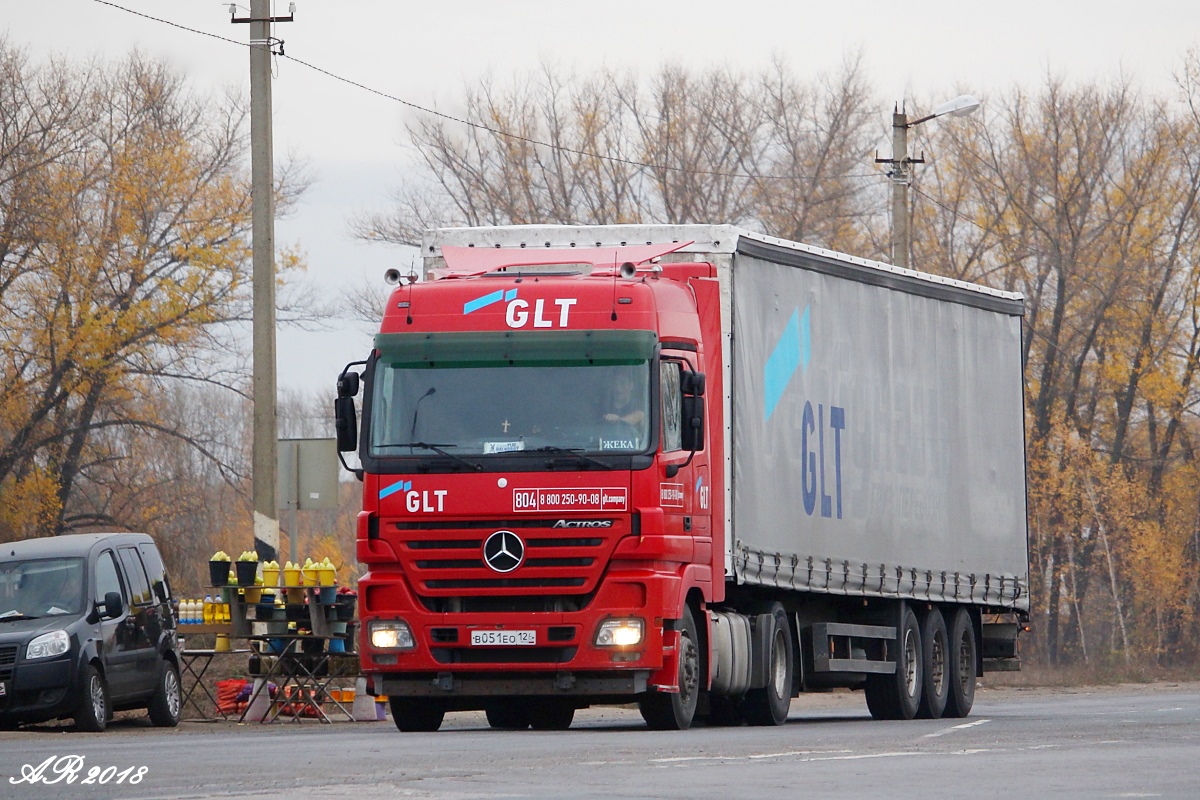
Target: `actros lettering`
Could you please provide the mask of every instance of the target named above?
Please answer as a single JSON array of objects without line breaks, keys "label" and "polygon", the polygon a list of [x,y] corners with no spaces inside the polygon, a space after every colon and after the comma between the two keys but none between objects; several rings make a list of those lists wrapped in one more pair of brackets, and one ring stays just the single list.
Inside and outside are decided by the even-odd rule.
[{"label": "actros lettering", "polygon": [[[806,400],[803,411],[801,434],[801,448],[802,496],[805,513],[810,516],[816,512],[818,493],[820,497],[820,512],[822,517],[842,519],[843,513],[841,450],[841,434],[846,428],[845,411],[842,407],[829,406],[828,423],[826,427],[824,405],[817,404],[815,416],[812,403]],[[827,458],[827,426],[832,439],[832,476],[828,475],[829,462]],[[833,495],[828,493],[832,483]]]},{"label": "actros lettering", "polygon": [[[525,299],[514,299],[507,304],[505,317],[506,323],[510,328],[521,328],[526,326],[530,319],[529,304]],[[534,328],[549,328],[555,326],[553,316],[549,320],[545,316],[545,299],[536,299],[534,303],[532,318]],[[568,327],[569,312],[571,307],[578,302],[575,298],[560,298],[553,301],[554,305],[558,307],[557,327],[564,328]]]}]

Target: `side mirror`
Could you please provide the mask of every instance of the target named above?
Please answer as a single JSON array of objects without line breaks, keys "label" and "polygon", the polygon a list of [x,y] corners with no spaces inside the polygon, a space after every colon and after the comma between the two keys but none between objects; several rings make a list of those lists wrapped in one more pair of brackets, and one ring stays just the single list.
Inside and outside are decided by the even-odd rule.
[{"label": "side mirror", "polygon": [[[352,452],[358,449],[358,431],[356,410],[353,396],[341,395],[342,382],[339,378],[339,395],[335,401],[334,405],[337,448],[339,452]],[[348,373],[354,377],[357,384],[357,373]]]},{"label": "side mirror", "polygon": [[705,412],[703,398],[699,396],[686,396],[682,398],[681,443],[683,450],[700,451],[704,449]]},{"label": "side mirror", "polygon": [[706,384],[706,378],[704,373],[686,371],[681,374],[681,390],[683,394],[699,397],[704,395]]},{"label": "side mirror", "polygon": [[124,611],[124,607],[123,600],[119,592],[114,591],[106,592],[103,607],[103,616],[110,619],[114,619],[120,616]]},{"label": "side mirror", "polygon": [[337,378],[337,396],[340,398],[348,398],[357,396],[360,384],[360,374],[356,372],[344,372]]}]

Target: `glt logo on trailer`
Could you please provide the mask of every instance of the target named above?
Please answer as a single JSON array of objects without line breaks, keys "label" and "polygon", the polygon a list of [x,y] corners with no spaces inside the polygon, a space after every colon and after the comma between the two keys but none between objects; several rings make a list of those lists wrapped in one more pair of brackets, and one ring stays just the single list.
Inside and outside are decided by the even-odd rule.
[{"label": "glt logo on trailer", "polygon": [[423,512],[430,513],[439,513],[445,510],[445,499],[448,494],[448,490],[414,490],[412,481],[398,481],[380,490],[379,497],[381,501],[394,494],[404,492],[405,507],[408,512],[413,513]]},{"label": "glt logo on trailer", "polygon": [[[811,400],[805,400],[801,416],[801,495],[805,513],[811,517],[817,510],[818,492],[820,496],[820,513],[822,517],[843,519],[842,471],[842,433],[846,428],[846,410],[842,407],[829,405],[826,417],[826,404],[818,403],[815,411]],[[775,347],[766,360],[763,371],[764,420],[769,421],[797,372],[805,372],[812,357],[811,308],[806,306],[802,314],[798,308],[794,310]],[[828,476],[827,452],[827,429],[830,433],[832,456],[832,476]],[[831,495],[827,490],[827,476],[835,492]]]}]

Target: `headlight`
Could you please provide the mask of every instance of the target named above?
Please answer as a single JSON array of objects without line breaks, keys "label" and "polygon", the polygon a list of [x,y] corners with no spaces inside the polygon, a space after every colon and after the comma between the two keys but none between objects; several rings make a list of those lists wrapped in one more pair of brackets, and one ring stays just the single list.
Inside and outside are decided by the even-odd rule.
[{"label": "headlight", "polygon": [[641,644],[645,625],[641,618],[617,618],[605,620],[600,626],[595,637],[595,645],[600,647],[615,646],[632,646]]},{"label": "headlight", "polygon": [[397,620],[395,621],[374,621],[369,624],[370,642],[373,648],[387,650],[411,650],[416,648],[416,643],[410,627],[406,622]]},{"label": "headlight", "polygon": [[46,658],[62,655],[68,652],[70,648],[70,638],[65,630],[58,630],[38,636],[27,645],[26,660],[32,660]]}]

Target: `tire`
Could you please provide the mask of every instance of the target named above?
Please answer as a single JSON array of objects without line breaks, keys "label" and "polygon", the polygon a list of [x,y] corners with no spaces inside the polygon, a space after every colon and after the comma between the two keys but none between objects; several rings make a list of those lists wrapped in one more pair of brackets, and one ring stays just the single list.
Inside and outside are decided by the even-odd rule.
[{"label": "tire", "polygon": [[104,732],[110,712],[109,697],[106,683],[102,675],[93,664],[86,664],[81,676],[82,694],[80,705],[74,716],[76,730],[87,732]]},{"label": "tire", "polygon": [[534,730],[545,731],[557,731],[566,730],[571,726],[576,709],[573,701],[565,698],[543,698],[533,698],[528,711],[529,723]]},{"label": "tire", "polygon": [[639,709],[648,726],[654,730],[685,730],[689,728],[694,718],[700,691],[701,663],[696,625],[690,608],[685,606],[680,622],[679,634],[678,683],[679,689],[678,693],[650,692],[639,701]]},{"label": "tire", "polygon": [[446,704],[444,699],[415,697],[393,697],[388,698],[395,726],[402,732],[435,732],[441,727],[446,711]]},{"label": "tire", "polygon": [[180,681],[178,671],[174,664],[168,661],[164,661],[157,689],[148,707],[149,718],[154,726],[161,727],[176,727],[179,723],[182,710],[182,698]]},{"label": "tire", "polygon": [[508,698],[491,703],[484,708],[489,727],[499,730],[524,730],[529,728],[531,723],[531,717],[529,701],[524,702],[514,699]]},{"label": "tire", "polygon": [[905,604],[901,604],[896,640],[892,643],[897,667],[893,674],[869,675],[865,685],[865,691],[868,707],[874,719],[913,719],[917,712],[922,694],[922,648],[920,627],[912,610]]},{"label": "tire", "polygon": [[964,718],[968,716],[973,706],[976,683],[977,643],[972,616],[966,609],[960,608],[954,611],[949,624],[948,651],[949,689],[944,716],[951,718]]},{"label": "tire", "polygon": [[792,637],[785,610],[779,603],[772,603],[759,618],[769,614],[771,630],[769,634],[770,643],[767,686],[748,691],[742,704],[742,714],[749,725],[758,726],[779,726],[786,721],[790,705],[794,668]]},{"label": "tire", "polygon": [[921,637],[923,648],[922,668],[923,686],[917,717],[928,719],[936,719],[942,716],[946,707],[950,684],[948,635],[941,609],[934,607],[928,611],[921,622]]},{"label": "tire", "polygon": [[709,713],[706,719],[707,725],[715,727],[736,727],[742,725],[745,721],[742,709],[744,695],[735,696],[719,695],[709,695]]}]

